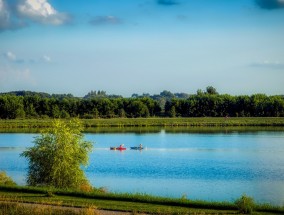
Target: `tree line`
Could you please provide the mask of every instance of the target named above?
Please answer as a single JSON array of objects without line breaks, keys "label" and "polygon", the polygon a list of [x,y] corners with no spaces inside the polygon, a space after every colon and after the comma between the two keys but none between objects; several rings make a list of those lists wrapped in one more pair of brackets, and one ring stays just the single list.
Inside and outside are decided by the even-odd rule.
[{"label": "tree line", "polygon": [[43,98],[37,95],[29,96],[20,96],[5,94],[7,95],[0,95],[0,118],[3,119],[32,118],[68,118],[72,117],[89,118],[104,118],[127,117],[131,118],[160,116],[161,108],[158,102],[150,98],[94,98],[90,99],[74,98]]},{"label": "tree line", "polygon": [[226,94],[219,94],[214,87],[207,87],[205,91],[198,90],[196,94],[191,95],[183,93],[178,93],[174,94],[168,91],[164,91],[157,95],[142,94],[144,95],[133,94],[131,98],[125,98],[113,95],[109,96],[103,91],[92,91],[81,99],[70,94],[58,94],[50,95],[45,93],[25,92],[18,92],[4,93],[0,94],[0,119],[7,119],[32,118],[68,118],[72,117],[89,118],[113,118],[117,117],[126,118],[151,117],[284,117],[284,96],[269,96],[262,94],[234,96]]},{"label": "tree line", "polygon": [[165,112],[167,116],[172,117],[284,117],[284,101],[283,97],[279,96],[267,96],[263,94],[258,94],[250,96],[213,95],[209,94],[205,94],[203,95],[193,95],[186,99],[172,99],[171,101],[167,101],[165,105]]}]

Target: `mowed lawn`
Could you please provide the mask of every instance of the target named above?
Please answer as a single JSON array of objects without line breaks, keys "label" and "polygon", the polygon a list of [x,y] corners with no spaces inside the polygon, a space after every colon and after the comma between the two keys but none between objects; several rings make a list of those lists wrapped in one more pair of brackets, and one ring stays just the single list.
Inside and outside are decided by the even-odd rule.
[{"label": "mowed lawn", "polygon": [[[58,190],[50,191],[47,189],[28,187],[10,187],[0,186],[0,215],[4,210],[8,214],[13,214],[8,211],[7,203],[15,205],[9,209],[22,208],[22,203],[32,203],[38,207],[29,207],[25,206],[26,214],[33,214],[33,208],[37,208],[41,205],[59,206],[63,206],[75,211],[81,208],[87,211],[90,209],[104,210],[128,212],[135,214],[139,213],[154,214],[238,214],[237,206],[232,202],[210,202],[184,199],[184,198],[177,199],[158,197],[140,194],[120,194],[96,192],[90,193],[67,191],[62,191]],[[284,208],[270,205],[257,205],[255,214],[284,214]]]}]

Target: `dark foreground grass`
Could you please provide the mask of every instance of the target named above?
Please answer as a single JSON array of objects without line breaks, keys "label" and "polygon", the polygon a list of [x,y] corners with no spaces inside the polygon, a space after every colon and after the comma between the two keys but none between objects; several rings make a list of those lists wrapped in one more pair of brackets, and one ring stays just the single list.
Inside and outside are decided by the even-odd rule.
[{"label": "dark foreground grass", "polygon": [[[242,126],[284,126],[284,117],[242,117],[229,118],[217,117],[216,118],[210,117],[202,117],[198,118],[123,118],[101,119],[82,119],[83,124],[86,129],[91,128],[114,127],[120,128],[129,127],[179,127],[183,126],[192,127],[219,127]],[[0,120],[0,129],[9,129],[13,128],[17,129],[38,129],[50,127],[52,119],[17,119],[15,120]]]},{"label": "dark foreground grass", "polygon": [[[78,192],[54,189],[14,186],[0,186],[0,200],[4,200],[12,202],[27,202],[44,204],[76,207],[81,208],[95,208],[107,210],[122,211],[156,214],[237,214],[237,207],[234,203],[226,202],[211,202],[183,199],[184,198],[179,199],[158,197],[140,194],[122,194],[106,193],[96,190],[91,193]],[[255,211],[260,214],[284,214],[284,208],[270,205],[256,205]],[[47,195],[47,193],[51,193],[54,195]]]},{"label": "dark foreground grass", "polygon": [[92,214],[94,215],[99,214],[97,210],[91,207],[87,208],[80,209],[80,210],[69,207],[53,206],[37,204],[29,204],[18,202],[10,202],[0,201],[0,215],[67,215],[65,214],[72,215],[87,215]]}]

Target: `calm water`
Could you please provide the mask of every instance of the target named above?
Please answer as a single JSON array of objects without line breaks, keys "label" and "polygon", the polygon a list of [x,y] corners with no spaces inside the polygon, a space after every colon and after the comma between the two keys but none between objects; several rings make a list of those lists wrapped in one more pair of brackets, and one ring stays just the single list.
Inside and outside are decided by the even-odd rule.
[{"label": "calm water", "polygon": [[[109,191],[120,192],[135,192],[174,197],[180,197],[184,195],[191,199],[214,200],[225,200],[232,201],[244,194],[252,196],[259,202],[267,202],[278,205],[284,205],[284,131],[235,132],[225,133],[221,132],[215,133],[197,133],[193,132],[171,133],[162,130],[156,133],[86,133],[86,139],[95,142],[95,149],[90,155],[89,166],[85,169],[87,176],[93,185],[99,187],[106,187]],[[18,155],[26,148],[33,145],[33,137],[37,134],[1,133],[0,138],[0,170],[5,170],[18,184],[25,184],[25,177],[27,165],[27,161]],[[122,152],[109,150],[109,146],[117,146],[122,143],[127,147],[142,144],[148,148],[142,151],[128,150]]]}]

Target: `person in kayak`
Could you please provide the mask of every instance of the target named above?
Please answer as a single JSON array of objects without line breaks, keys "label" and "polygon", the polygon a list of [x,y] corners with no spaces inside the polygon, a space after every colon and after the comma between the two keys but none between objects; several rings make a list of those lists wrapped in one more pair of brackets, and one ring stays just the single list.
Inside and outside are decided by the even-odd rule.
[{"label": "person in kayak", "polygon": [[139,147],[141,150],[143,148],[142,144],[140,144]]}]

